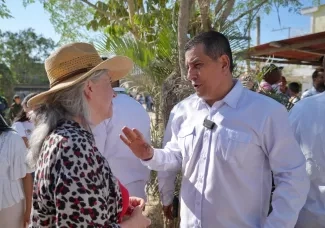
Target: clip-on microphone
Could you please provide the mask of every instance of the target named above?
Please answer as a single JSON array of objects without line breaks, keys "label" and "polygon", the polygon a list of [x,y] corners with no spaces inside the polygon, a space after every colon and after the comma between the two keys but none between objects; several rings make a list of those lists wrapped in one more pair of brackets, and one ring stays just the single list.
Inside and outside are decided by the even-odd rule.
[{"label": "clip-on microphone", "polygon": [[203,126],[211,130],[213,129],[216,124],[212,121],[207,119],[205,119],[203,123]]}]

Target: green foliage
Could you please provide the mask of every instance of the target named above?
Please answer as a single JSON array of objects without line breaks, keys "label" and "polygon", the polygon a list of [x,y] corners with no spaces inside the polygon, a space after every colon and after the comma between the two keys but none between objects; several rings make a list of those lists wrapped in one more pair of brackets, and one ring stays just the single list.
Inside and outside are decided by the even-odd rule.
[{"label": "green foliage", "polygon": [[[50,15],[50,20],[56,32],[62,36],[60,42],[63,43],[74,41],[86,40],[90,40],[92,39],[87,32],[86,27],[91,18],[95,11],[90,7],[84,4],[79,0],[78,1],[72,0],[38,0],[42,4],[44,8]],[[23,5],[27,6],[30,4],[35,3],[37,0],[23,0]]]},{"label": "green foliage", "polygon": [[0,0],[0,19],[3,18],[12,18],[12,17],[8,8],[7,8],[5,0]]},{"label": "green foliage", "polygon": [[146,92],[154,96],[155,104],[159,97],[161,86],[164,81],[174,69],[177,56],[177,41],[176,32],[165,26],[161,26],[161,31],[157,34],[156,39],[149,44],[143,40],[138,40],[132,36],[128,35],[120,37],[114,36],[104,36],[102,41],[98,42],[96,46],[101,53],[108,55],[125,55],[134,60],[136,66],[137,66],[142,77],[131,76],[126,79],[130,83],[131,87],[143,92]]},{"label": "green foliage", "polygon": [[18,83],[34,84],[38,84],[47,83],[46,75],[43,62],[45,58],[49,56],[50,53],[56,45],[53,40],[49,38],[49,39],[35,33],[33,29],[30,28],[25,30],[17,32],[4,32],[0,30],[0,61],[8,66],[13,76]]},{"label": "green foliage", "polygon": [[10,101],[13,95],[12,89],[14,84],[15,84],[15,80],[8,66],[3,63],[0,63],[0,96],[4,96]]}]

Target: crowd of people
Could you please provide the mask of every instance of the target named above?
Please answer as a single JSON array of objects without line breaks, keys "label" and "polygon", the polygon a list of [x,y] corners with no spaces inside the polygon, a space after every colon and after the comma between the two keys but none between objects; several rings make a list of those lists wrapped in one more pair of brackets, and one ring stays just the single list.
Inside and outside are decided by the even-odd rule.
[{"label": "crowd of people", "polygon": [[283,101],[279,103],[285,104],[288,109],[291,109],[296,103],[302,99],[321,93],[325,91],[324,80],[324,68],[316,68],[311,76],[312,80],[312,88],[305,90],[302,94],[300,83],[296,82],[290,82],[288,85],[286,78],[282,74],[283,67],[278,67],[274,64],[270,64],[263,67],[260,72],[262,79],[259,84],[256,79],[258,77],[255,75],[251,75],[245,74],[240,77],[240,79],[244,86],[249,89],[266,95],[275,95],[279,96]]},{"label": "crowd of people", "polygon": [[[185,45],[185,60],[188,71],[187,77],[196,92],[176,105],[171,112],[164,136],[164,148],[153,148],[150,144],[150,118],[140,102],[129,96],[118,82],[133,69],[133,61],[125,56],[102,59],[93,46],[86,43],[72,43],[60,47],[47,58],[44,64],[51,89],[41,93],[27,95],[21,103],[19,97],[15,96],[10,113],[10,124],[0,117],[0,227],[16,228],[27,227],[105,227],[142,228],[150,226],[151,222],[143,213],[147,197],[145,189],[151,170],[157,170],[163,211],[169,220],[173,218],[175,179],[180,170],[182,177],[180,196],[180,227],[224,228],[235,227],[325,228],[325,189],[324,110],[324,71],[318,68],[313,75],[313,87],[300,96],[300,85],[295,82],[287,83],[281,72],[281,68],[271,64],[261,69],[263,79],[259,85],[246,76],[238,80],[233,78],[234,63],[228,39],[220,32],[210,31],[195,36]],[[270,91],[285,97],[294,105],[289,112],[282,103],[267,96]]]}]

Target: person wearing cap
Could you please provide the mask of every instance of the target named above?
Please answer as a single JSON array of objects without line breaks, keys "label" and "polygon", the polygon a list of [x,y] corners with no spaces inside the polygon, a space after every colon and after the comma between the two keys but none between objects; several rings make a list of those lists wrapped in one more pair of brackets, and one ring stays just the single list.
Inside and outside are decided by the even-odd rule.
[{"label": "person wearing cap", "polygon": [[21,111],[22,110],[21,99],[19,95],[15,95],[13,98],[13,102],[10,107],[8,114],[8,119],[12,122],[13,122],[15,118]]},{"label": "person wearing cap", "polygon": [[145,187],[150,175],[150,170],[142,164],[139,160],[121,140],[119,140],[119,134],[122,128],[126,126],[139,129],[148,141],[151,141],[150,132],[150,118],[148,114],[141,104],[127,94],[125,88],[120,87],[119,81],[116,81],[111,84],[116,95],[113,100],[113,116],[110,118],[103,121],[92,130],[95,137],[96,144],[99,150],[107,160],[109,163],[113,173],[129,191],[130,195],[146,199]]},{"label": "person wearing cap", "polygon": [[282,67],[277,67],[276,65],[272,64],[268,65],[267,65],[262,68],[262,80],[259,87],[260,92],[270,92],[274,91],[277,92],[278,90],[278,84],[281,80],[282,75],[281,70],[284,68]]},{"label": "person wearing cap", "polygon": [[[299,213],[306,200],[309,187],[309,182],[305,167],[305,159],[295,139],[288,120],[288,113],[284,106],[268,97],[243,88],[241,82],[233,78],[232,72],[234,68],[229,40],[221,33],[209,30],[190,39],[185,46],[185,62],[188,70],[187,77],[191,82],[196,92],[176,105],[173,110],[173,116],[171,122],[171,137],[163,149],[153,149],[137,129],[123,128],[120,138],[146,166],[153,170],[173,172],[182,171],[182,180],[180,192],[180,228],[231,228],[235,227],[246,228],[258,227],[269,228],[274,227],[293,228],[296,223]],[[268,215],[269,210],[272,179],[271,170],[274,175],[275,189],[272,200],[273,211]]]},{"label": "person wearing cap", "polygon": [[[120,227],[124,228],[143,227],[150,225],[150,220],[143,215],[144,200],[136,197],[130,197],[127,191],[114,176],[107,161],[97,149],[91,129],[105,119],[110,118],[112,114],[112,107],[111,103],[114,93],[111,86],[111,82],[118,80],[130,72],[133,66],[132,62],[128,57],[119,56],[103,61],[93,46],[86,43],[71,43],[61,47],[51,54],[45,61],[45,67],[50,85],[50,89],[31,98],[28,102],[28,106],[33,108],[33,120],[36,126],[29,141],[30,149],[27,158],[28,163],[31,168],[36,168],[33,195],[33,205],[30,227]],[[126,215],[130,216],[128,220],[124,220]]]}]

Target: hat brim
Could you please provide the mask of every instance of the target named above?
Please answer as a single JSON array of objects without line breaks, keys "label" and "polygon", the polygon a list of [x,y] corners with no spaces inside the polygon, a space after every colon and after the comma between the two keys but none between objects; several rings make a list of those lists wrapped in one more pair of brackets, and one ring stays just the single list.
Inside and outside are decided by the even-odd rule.
[{"label": "hat brim", "polygon": [[85,73],[77,75],[62,82],[52,87],[48,90],[37,95],[31,98],[28,102],[28,106],[31,107],[42,104],[46,99],[48,95],[59,91],[72,86],[82,81],[87,78],[96,71],[101,70],[109,70],[112,82],[119,80],[128,74],[129,74],[133,67],[133,62],[130,58],[123,56],[116,56],[106,60],[102,62],[93,68],[89,71]]}]

